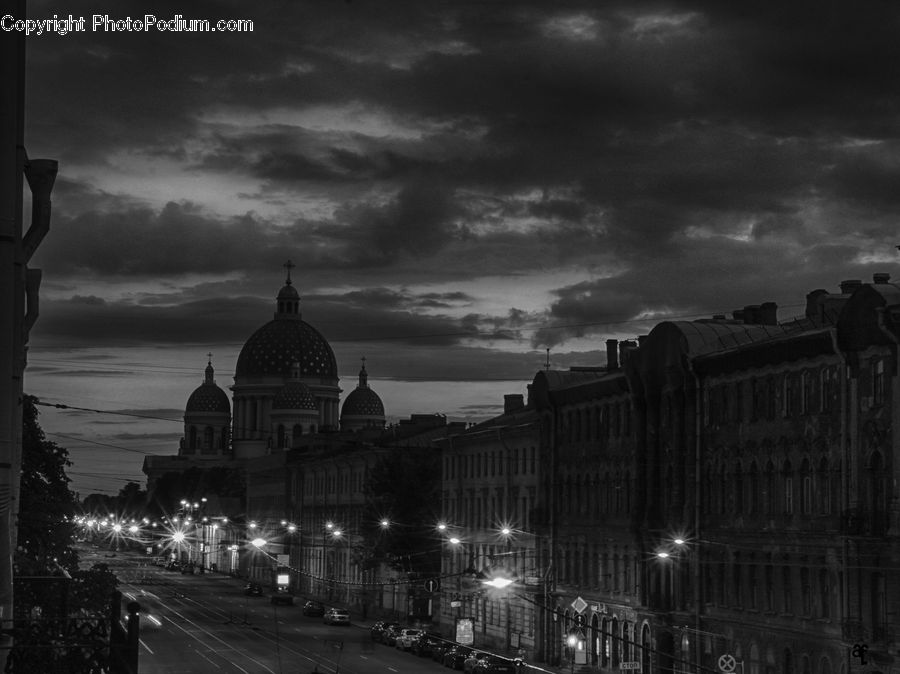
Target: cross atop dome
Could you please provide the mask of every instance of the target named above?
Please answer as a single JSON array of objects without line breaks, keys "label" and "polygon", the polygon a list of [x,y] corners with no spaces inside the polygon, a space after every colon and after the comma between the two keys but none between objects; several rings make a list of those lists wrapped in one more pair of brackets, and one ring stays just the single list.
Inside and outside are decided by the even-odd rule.
[{"label": "cross atop dome", "polygon": [[287,277],[286,278],[286,285],[292,285],[291,275],[291,271],[296,265],[289,259],[282,265],[286,270]]},{"label": "cross atop dome", "polygon": [[367,379],[367,373],[365,365],[366,361],[366,357],[364,355],[361,359],[362,363],[361,369],[359,373],[359,388],[368,388]]}]

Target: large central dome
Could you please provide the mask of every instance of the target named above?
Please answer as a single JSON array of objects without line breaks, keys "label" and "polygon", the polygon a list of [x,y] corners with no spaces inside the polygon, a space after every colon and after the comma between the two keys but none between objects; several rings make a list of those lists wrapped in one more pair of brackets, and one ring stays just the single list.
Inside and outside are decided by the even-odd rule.
[{"label": "large central dome", "polygon": [[278,317],[258,329],[247,341],[241,351],[236,365],[235,378],[270,376],[285,376],[289,374],[293,363],[299,363],[302,377],[310,377],[337,378],[337,367],[335,355],[325,338],[313,327],[299,318]]}]

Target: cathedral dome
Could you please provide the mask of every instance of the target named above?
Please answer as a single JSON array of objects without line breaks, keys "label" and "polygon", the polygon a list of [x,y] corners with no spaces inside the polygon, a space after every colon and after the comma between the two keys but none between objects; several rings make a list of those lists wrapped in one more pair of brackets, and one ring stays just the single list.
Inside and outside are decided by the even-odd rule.
[{"label": "cathedral dome", "polygon": [[308,387],[300,381],[290,381],[279,391],[274,400],[272,406],[273,410],[294,410],[296,409],[317,411],[318,407]]},{"label": "cathedral dome", "polygon": [[213,369],[210,361],[205,372],[205,381],[190,395],[185,409],[185,413],[198,412],[209,412],[230,414],[230,403],[227,394],[215,384],[213,377]]},{"label": "cathedral dome", "polygon": [[299,362],[303,377],[317,377],[337,379],[337,367],[335,355],[325,338],[314,328],[300,319],[291,320],[277,316],[274,320],[269,322],[256,331],[246,342],[239,355],[236,368],[235,380],[247,377],[282,376],[289,375],[293,361]]},{"label": "cathedral dome", "polygon": [[293,364],[298,363],[301,376],[337,380],[337,367],[334,353],[327,341],[317,330],[303,320],[299,307],[300,297],[290,278],[290,269],[294,266],[289,260],[285,265],[288,270],[288,276],[276,299],[277,308],[274,319],[257,330],[246,342],[239,355],[234,379],[289,375]]}]

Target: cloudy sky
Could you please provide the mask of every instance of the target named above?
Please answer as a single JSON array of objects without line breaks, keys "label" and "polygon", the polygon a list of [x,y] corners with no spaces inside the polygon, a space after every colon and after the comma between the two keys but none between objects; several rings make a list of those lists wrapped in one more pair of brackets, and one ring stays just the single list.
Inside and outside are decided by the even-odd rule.
[{"label": "cloudy sky", "polygon": [[[52,228],[31,265],[44,269],[41,316],[32,334],[26,389],[44,401],[120,414],[42,409],[44,431],[72,452],[75,489],[116,492],[128,479],[140,479],[142,455],[175,453],[185,400],[201,380],[209,351],[221,386],[230,385],[239,348],[253,331],[271,318],[286,259],[292,260],[304,318],[328,337],[337,355],[343,389],[354,388],[361,356],[366,356],[371,383],[394,418],[420,412],[476,420],[498,411],[503,393],[522,392],[549,352],[552,365],[602,364],[604,339],[636,337],[667,317],[694,318],[775,300],[781,320],[802,313],[806,292],[896,267],[898,235],[900,7],[891,2],[701,2],[318,1],[314,2],[32,2],[30,18],[86,17],[86,32],[28,38],[27,147],[30,156],[59,159]],[[116,19],[251,19],[253,32],[107,32],[91,29],[93,13]]]}]

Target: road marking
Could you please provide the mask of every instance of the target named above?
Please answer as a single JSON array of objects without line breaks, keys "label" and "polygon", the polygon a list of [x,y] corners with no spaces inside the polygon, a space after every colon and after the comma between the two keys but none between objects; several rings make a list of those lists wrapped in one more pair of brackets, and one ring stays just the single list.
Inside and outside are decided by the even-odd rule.
[{"label": "road marking", "polygon": [[[203,653],[197,649],[196,653],[215,666],[216,668],[221,669],[219,665],[213,661]],[[239,669],[245,672],[240,666],[234,663],[230,663]]]},{"label": "road marking", "polygon": [[141,639],[139,639],[139,642],[152,656],[154,653],[145,642]]}]

